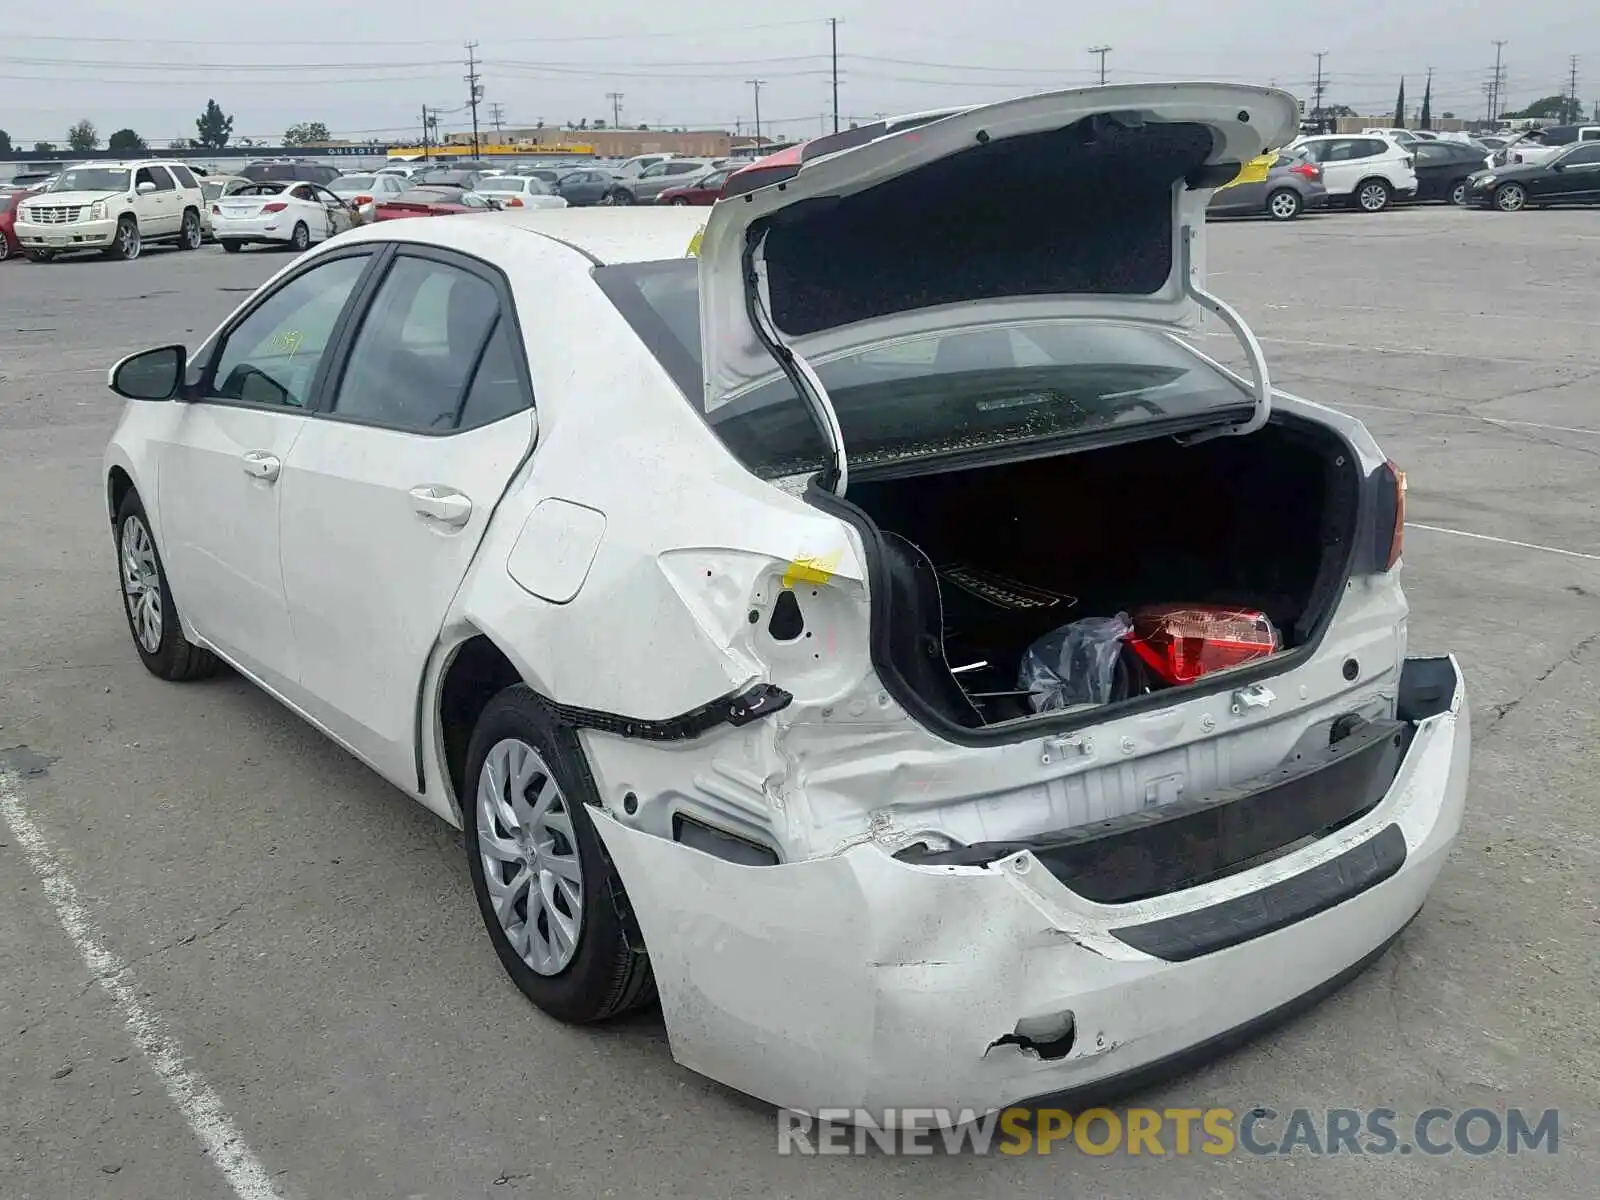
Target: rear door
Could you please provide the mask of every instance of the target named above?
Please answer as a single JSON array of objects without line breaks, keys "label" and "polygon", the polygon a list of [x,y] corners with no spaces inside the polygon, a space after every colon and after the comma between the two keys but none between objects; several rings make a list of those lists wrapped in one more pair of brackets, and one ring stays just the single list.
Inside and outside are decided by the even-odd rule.
[{"label": "rear door", "polygon": [[1559,165],[1560,171],[1552,170],[1548,180],[1548,195],[1551,202],[1588,204],[1600,202],[1600,142],[1582,143],[1562,155],[1552,167]]},{"label": "rear door", "polygon": [[297,702],[396,784],[417,789],[415,751],[417,702],[425,663],[499,499],[531,449],[535,428],[527,363],[508,286],[498,272],[475,259],[409,245],[394,254],[358,325],[353,323],[322,410],[305,428],[284,465],[280,522],[283,583],[301,671]]}]

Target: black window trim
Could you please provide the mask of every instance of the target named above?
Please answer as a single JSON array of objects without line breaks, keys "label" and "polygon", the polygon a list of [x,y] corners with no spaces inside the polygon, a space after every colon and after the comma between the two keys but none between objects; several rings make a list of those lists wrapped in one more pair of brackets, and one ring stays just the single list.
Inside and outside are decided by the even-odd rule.
[{"label": "black window trim", "polygon": [[[321,254],[282,277],[270,291],[259,294],[210,339],[211,344],[200,378],[188,392],[190,402],[264,412],[278,412],[308,417],[315,413],[334,353],[339,347],[352,313],[370,290],[375,271],[392,247],[393,243],[363,243]],[[215,370],[229,340],[239,327],[286,287],[313,271],[338,260],[363,256],[369,260],[357,280],[332,328],[317,370],[312,379],[306,404],[302,406],[270,405],[215,395]]]},{"label": "black window trim", "polygon": [[350,320],[350,310],[343,315],[313,389],[313,404],[306,409],[307,415],[316,419],[377,429],[390,433],[442,439],[474,431],[486,425],[424,430],[401,428],[387,422],[337,412],[331,406],[344,377],[351,351],[375,297],[395,260],[402,256],[432,261],[473,274],[494,288],[498,304],[497,318],[490,323],[489,333],[479,345],[463,389],[454,406],[458,421],[494,333],[502,323],[506,324],[524,404],[518,412],[538,409],[526,349],[520,330],[520,319],[508,278],[498,267],[474,255],[422,244],[385,243],[387,251],[379,268],[363,281],[354,297],[359,309],[359,320]]}]

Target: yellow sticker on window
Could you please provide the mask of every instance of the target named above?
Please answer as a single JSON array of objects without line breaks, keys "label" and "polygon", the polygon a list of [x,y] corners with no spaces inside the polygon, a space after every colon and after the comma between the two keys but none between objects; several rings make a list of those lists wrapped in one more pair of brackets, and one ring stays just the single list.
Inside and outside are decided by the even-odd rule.
[{"label": "yellow sticker on window", "polygon": [[693,236],[685,256],[696,257],[699,255],[702,244],[705,231],[705,227],[703,225]]}]

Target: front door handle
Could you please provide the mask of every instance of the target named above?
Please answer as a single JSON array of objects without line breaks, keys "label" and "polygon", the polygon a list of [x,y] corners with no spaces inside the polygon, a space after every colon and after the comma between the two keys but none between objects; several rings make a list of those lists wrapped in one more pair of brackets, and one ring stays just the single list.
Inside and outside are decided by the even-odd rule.
[{"label": "front door handle", "polygon": [[470,519],[473,509],[472,501],[465,495],[449,489],[432,486],[418,486],[410,490],[414,510],[422,517],[454,527],[462,526]]},{"label": "front door handle", "polygon": [[281,459],[265,451],[254,450],[245,453],[242,459],[244,471],[252,477],[273,483],[278,477],[281,469]]}]

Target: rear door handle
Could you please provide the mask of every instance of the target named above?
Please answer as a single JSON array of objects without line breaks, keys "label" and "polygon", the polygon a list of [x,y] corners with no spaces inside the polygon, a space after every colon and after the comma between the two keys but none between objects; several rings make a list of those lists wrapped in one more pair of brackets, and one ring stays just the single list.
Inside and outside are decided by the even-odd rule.
[{"label": "rear door handle", "polygon": [[462,526],[470,519],[473,509],[472,501],[465,495],[449,489],[432,486],[418,486],[410,490],[414,510],[422,517],[454,527]]},{"label": "rear door handle", "polygon": [[253,450],[245,453],[242,458],[243,468],[251,477],[273,482],[278,478],[281,468],[281,459],[265,451]]}]

